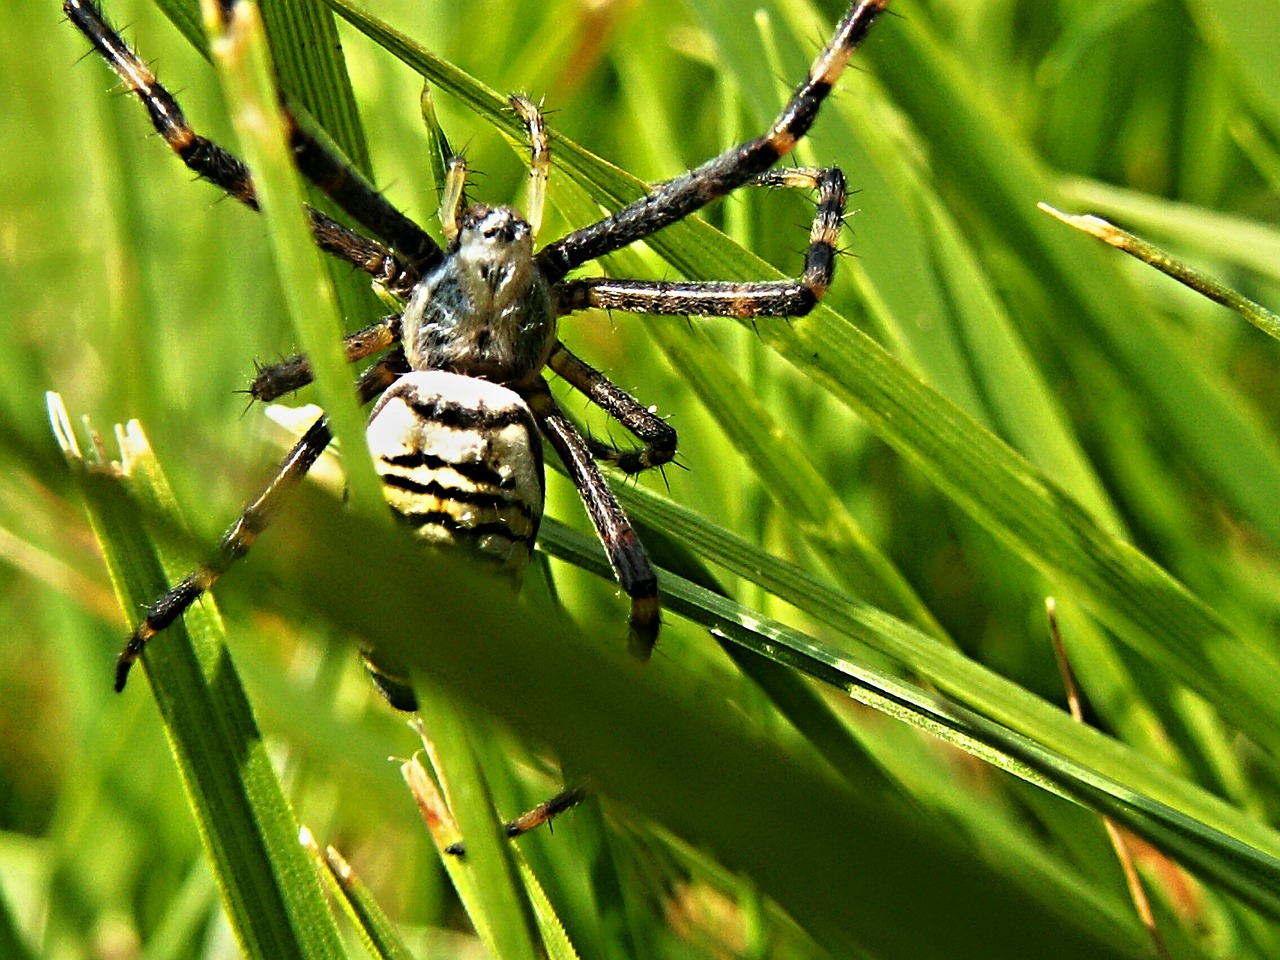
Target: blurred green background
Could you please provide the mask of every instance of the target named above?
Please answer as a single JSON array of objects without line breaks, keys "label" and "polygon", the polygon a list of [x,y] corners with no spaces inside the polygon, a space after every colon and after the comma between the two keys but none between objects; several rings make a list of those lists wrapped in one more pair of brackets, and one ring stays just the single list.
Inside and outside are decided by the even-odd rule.
[{"label": "blurred green background", "polygon": [[[777,328],[695,319],[733,380],[687,342],[684,321],[584,314],[563,321],[563,340],[678,427],[681,467],[639,484],[905,621],[1051,703],[1065,700],[1044,625],[1043,597],[1057,593],[1091,721],[1192,786],[1238,807],[1269,844],[1280,801],[1276,763],[1279,679],[1280,407],[1275,400],[1280,346],[1238,318],[1036,212],[1035,201],[1116,219],[1266,304],[1280,304],[1280,3],[1275,0],[895,0],[799,152],[801,163],[841,165],[852,190],[846,252],[827,304],[1063,487],[1098,529],[1132,543],[1229,626],[1233,644],[1211,650],[1189,626],[1185,638],[1216,673],[1190,693],[1197,660],[1156,649],[1186,621],[1135,592],[1154,568],[1118,561],[1114,594],[1092,542],[1055,543],[1038,515],[1022,530],[984,505],[1007,481],[975,438],[974,473],[949,481],[940,436],[964,438],[976,426],[876,407],[878,383],[855,401],[816,353],[810,367],[770,350]],[[156,713],[140,677],[121,698],[110,693],[110,668],[126,626],[47,422],[43,392],[55,389],[99,430],[139,417],[200,542],[212,542],[279,458],[284,434],[240,394],[254,368],[298,349],[259,218],[189,177],[52,2],[0,5],[5,100],[0,110],[0,703],[0,954],[99,957],[236,955]],[[368,11],[493,88],[544,98],[552,129],[645,181],[664,180],[764,128],[843,8],[790,0],[741,5],[724,0],[377,0]],[[478,947],[389,756],[408,756],[416,741],[371,695],[333,620],[286,618],[270,595],[291,589],[270,534],[219,592],[235,657],[299,818],[347,853],[422,956],[473,956]],[[780,906],[752,871],[614,797],[529,845],[582,956],[898,956],[857,924],[832,931]],[[1068,928],[1111,942],[1118,955],[1148,955],[1096,817],[832,693],[832,716],[920,810],[1011,886],[1056,906]],[[377,182],[397,205],[438,234],[418,75],[344,23],[340,33]],[[1145,846],[1138,859],[1174,956],[1270,957],[1280,952],[1276,913],[1188,875]],[[821,753],[696,625],[670,615],[650,677],[720,704],[793,757]],[[118,0],[106,12],[172,87],[198,130],[235,148],[227,111],[208,63],[150,2]],[[788,275],[799,270],[811,209],[808,197],[755,192],[709,208],[706,220]],[[438,93],[441,123],[475,170],[475,197],[522,205],[527,161],[480,118]],[[528,589],[554,595],[591,638],[621,649],[626,606],[611,583],[552,560]],[[505,815],[556,787],[551,752],[504,727],[489,751]],[[870,656],[807,605],[720,570],[733,598],[861,658]],[[942,957],[955,916],[937,916],[905,881],[885,894],[894,910],[920,909],[918,936]],[[582,195],[554,165],[545,240],[581,223]],[[613,875],[583,881],[578,832],[608,839]],[[553,475],[548,515],[587,531],[575,490]],[[606,265],[612,273],[676,276],[671,260],[646,250]],[[679,531],[659,525],[646,539],[659,562],[688,568]],[[770,845],[770,822],[809,815],[804,809],[757,810],[761,861],[799,855]],[[353,329],[382,310],[355,279],[346,300]],[[767,420],[734,425],[735,399],[760,403]],[[872,661],[942,688],[938,678],[889,658]],[[566,407],[603,434],[608,424],[567,395]],[[831,336],[818,314],[796,336]],[[988,956],[1020,956],[1016,947],[993,940]],[[656,787],[678,795],[683,771]],[[535,656],[557,657],[553,636]]]}]

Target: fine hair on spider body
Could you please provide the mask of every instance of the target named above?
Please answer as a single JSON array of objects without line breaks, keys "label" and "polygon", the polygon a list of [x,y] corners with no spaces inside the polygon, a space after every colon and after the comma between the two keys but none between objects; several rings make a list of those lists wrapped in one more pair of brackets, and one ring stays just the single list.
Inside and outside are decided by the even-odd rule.
[{"label": "fine hair on spider body", "polygon": [[[557,337],[558,317],[589,308],[657,314],[744,318],[803,315],[824,296],[832,280],[846,197],[845,178],[837,168],[770,170],[805,135],[850,58],[890,0],[852,2],[804,80],[767,131],[666,182],[617,212],[535,250],[549,167],[549,138],[538,106],[520,95],[509,102],[526,127],[532,152],[528,214],[466,200],[466,165],[457,157],[449,166],[441,213],[445,247],[392,205],[341,157],[283,110],[297,166],[359,229],[310,208],[307,213],[314,241],[324,251],[358,268],[403,304],[402,310],[346,337],[344,346],[350,363],[381,355],[356,381],[361,403],[375,402],[366,436],[392,510],[428,544],[463,549],[516,580],[528,563],[542,515],[544,495],[542,441],[549,442],[579,492],[629,605],[630,650],[647,659],[656,641],[661,619],[657,576],[598,464],[635,474],[673,461],[677,435],[670,425],[567,348]],[[569,277],[577,267],[658,232],[744,185],[811,189],[818,199],[802,272],[794,279],[753,282],[691,282]],[[252,174],[239,158],[194,131],[173,96],[107,22],[93,0],[62,0],[68,18],[144,106],[155,129],[189,169],[250,208],[259,206]],[[250,548],[280,505],[333,439],[327,418],[322,415],[297,442],[268,484],[231,525],[212,556],[150,605],[117,658],[115,685],[119,691],[149,639],[172,623]],[[622,425],[640,444],[630,450],[585,437],[554,400],[543,376],[548,368]],[[271,401],[312,381],[305,356],[260,368],[248,391],[256,400]],[[370,671],[393,706],[412,710],[416,704],[408,681],[374,658]],[[221,5],[224,18],[234,14],[234,1]]]}]

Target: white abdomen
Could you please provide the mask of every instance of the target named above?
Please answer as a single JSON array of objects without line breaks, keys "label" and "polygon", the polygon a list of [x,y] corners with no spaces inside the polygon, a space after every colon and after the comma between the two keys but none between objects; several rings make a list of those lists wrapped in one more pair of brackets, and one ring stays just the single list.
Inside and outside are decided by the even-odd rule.
[{"label": "white abdomen", "polygon": [[367,427],[367,440],[391,508],[429,544],[465,549],[519,577],[527,566],[542,515],[545,493],[541,441],[533,415],[524,400],[510,389],[484,380],[438,370],[412,372],[398,379],[376,404]]}]

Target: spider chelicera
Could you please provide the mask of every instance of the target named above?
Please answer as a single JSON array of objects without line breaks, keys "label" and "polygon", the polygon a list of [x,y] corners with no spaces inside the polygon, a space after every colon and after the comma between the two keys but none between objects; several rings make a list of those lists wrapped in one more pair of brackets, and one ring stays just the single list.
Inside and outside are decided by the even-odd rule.
[{"label": "spider chelicera", "polygon": [[[749,317],[803,315],[823,297],[832,279],[846,196],[844,175],[836,168],[770,170],[803,137],[857,46],[890,0],[862,0],[851,5],[825,48],[767,133],[716,156],[683,176],[655,185],[647,195],[616,213],[534,251],[548,173],[548,138],[538,107],[520,95],[509,101],[527,127],[533,155],[528,219],[513,209],[467,202],[465,164],[458,158],[449,164],[441,209],[444,249],[284,111],[298,169],[376,241],[313,209],[307,212],[317,246],[362,270],[404,304],[403,310],[345,338],[346,356],[352,363],[387,351],[360,376],[356,388],[363,403],[376,399],[366,435],[391,508],[431,544],[459,545],[517,577],[529,561],[544,506],[541,436],[551,444],[577,488],[630,604],[631,650],[646,658],[657,639],[660,619],[657,580],[646,554],[597,464],[604,460],[630,475],[671,462],[677,433],[668,424],[566,348],[557,337],[557,317],[588,308],[662,314]],[[797,279],[757,282],[690,282],[568,277],[575,268],[661,230],[743,185],[814,189],[818,199],[802,274]],[[67,16],[145,106],[158,133],[191,170],[253,209],[258,205],[250,171],[237,157],[192,130],[175,99],[105,20],[92,0],[63,0]],[[119,691],[148,640],[183,614],[252,544],[290,489],[301,480],[333,438],[322,415],[297,442],[267,486],[224,535],[215,554],[152,604],[117,658],[116,687]],[[542,376],[548,367],[639,439],[640,448],[623,449],[583,436],[554,400]],[[248,392],[267,402],[307,385],[313,376],[304,356],[260,369]],[[405,681],[371,663],[374,678],[395,707],[414,709],[413,692]]]}]

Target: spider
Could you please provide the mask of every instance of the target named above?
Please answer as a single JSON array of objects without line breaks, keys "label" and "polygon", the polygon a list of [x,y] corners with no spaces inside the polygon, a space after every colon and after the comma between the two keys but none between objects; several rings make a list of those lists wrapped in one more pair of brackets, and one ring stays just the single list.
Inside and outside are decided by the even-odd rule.
[{"label": "spider", "polygon": [[[569,350],[557,337],[557,318],[587,308],[662,314],[743,317],[804,315],[816,305],[831,284],[847,192],[839,168],[770,170],[806,133],[852,54],[890,0],[852,2],[822,53],[768,131],[707,161],[684,175],[655,185],[641,200],[534,251],[549,169],[548,136],[538,107],[521,95],[509,101],[527,128],[532,151],[529,214],[467,200],[465,161],[450,160],[439,215],[448,246],[443,248],[283,110],[298,170],[376,240],[309,208],[312,238],[320,248],[364,271],[403,304],[403,310],[345,338],[350,363],[384,353],[357,379],[361,403],[375,401],[366,436],[391,509],[427,543],[461,547],[517,580],[529,561],[544,506],[542,438],[552,446],[579,492],[629,603],[630,650],[645,659],[657,640],[661,616],[656,574],[598,464],[605,461],[630,476],[673,461],[678,436],[671,426]],[[576,267],[649,236],[742,186],[797,187],[816,191],[817,203],[802,274],[796,279],[756,282],[691,282],[569,277]],[[145,107],[156,130],[190,170],[256,210],[255,184],[244,162],[192,129],[175,99],[105,20],[93,0],[63,0],[66,15]],[[150,606],[118,656],[114,685],[119,692],[148,641],[181,616],[253,543],[291,488],[301,480],[333,438],[328,420],[321,415],[297,442],[268,484],[224,534],[212,559],[196,568]],[[555,402],[542,375],[547,367],[621,424],[642,446],[625,450],[583,435]],[[268,402],[307,385],[313,376],[305,356],[259,369],[248,393]],[[371,655],[366,659],[376,683],[394,706],[411,711],[416,703],[407,680]]]}]

